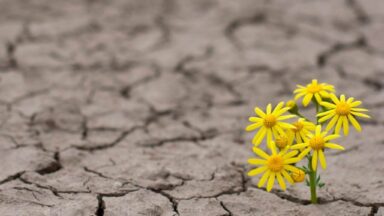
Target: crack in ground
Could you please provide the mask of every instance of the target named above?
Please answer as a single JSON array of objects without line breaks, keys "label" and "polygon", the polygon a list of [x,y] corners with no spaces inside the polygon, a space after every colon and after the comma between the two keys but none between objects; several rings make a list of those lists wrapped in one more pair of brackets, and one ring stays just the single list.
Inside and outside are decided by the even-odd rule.
[{"label": "crack in ground", "polygon": [[328,60],[334,55],[343,51],[352,49],[357,48],[364,48],[367,46],[366,39],[362,36],[361,36],[354,41],[349,43],[337,43],[327,50],[319,54],[317,58],[317,64],[319,68],[323,68],[324,67],[328,64]]},{"label": "crack in ground", "polygon": [[[142,79],[138,80],[130,85],[128,86],[123,87],[120,91],[120,95],[125,98],[128,99],[132,98],[131,97],[131,93],[133,89],[140,85],[142,85],[146,83],[148,83],[159,78],[161,75],[161,68],[155,63],[149,63],[150,68],[154,71],[154,74],[150,76],[145,77]],[[132,65],[132,67],[134,66],[136,65]],[[139,65],[138,63],[137,65]]]},{"label": "crack in ground", "polygon": [[193,71],[187,69],[186,67],[189,63],[202,61],[212,57],[212,56],[214,52],[214,48],[210,46],[207,46],[202,54],[198,55],[188,55],[185,57],[180,59],[176,65],[174,69],[175,72],[183,75],[187,78],[192,81],[195,81],[194,73],[197,72],[193,70]]},{"label": "crack in ground", "polygon": [[346,4],[354,13],[356,17],[356,18],[360,24],[365,25],[370,23],[371,21],[370,17],[368,15],[364,10],[360,4],[354,0],[346,0]]},{"label": "crack in ground", "polygon": [[171,138],[165,139],[156,139],[144,141],[136,145],[138,145],[138,146],[151,148],[160,147],[168,143],[180,142],[189,141],[198,144],[198,142],[208,140],[213,138],[217,136],[217,134],[216,134],[210,133],[212,134],[207,134],[203,136],[191,137],[181,137],[183,136]]},{"label": "crack in ground", "polygon": [[239,40],[234,35],[237,29],[244,25],[255,24],[260,24],[265,22],[267,18],[265,13],[263,12],[258,12],[252,16],[244,17],[239,18],[234,20],[225,27],[224,31],[224,35],[228,40],[232,44],[233,44],[236,49],[241,50],[242,50],[241,44]]},{"label": "crack in ground", "polygon": [[226,207],[223,201],[221,201],[219,202],[221,206],[228,214],[226,215],[231,216],[233,215],[231,211]]},{"label": "crack in ground", "polygon": [[50,174],[58,171],[62,169],[63,168],[60,162],[60,152],[55,152],[53,157],[55,161],[55,162],[49,164],[49,166],[48,166],[36,171],[38,174],[43,175]]},{"label": "crack in ground", "polygon": [[84,193],[88,194],[92,192],[88,190],[86,191],[79,191],[63,190],[59,190],[52,186],[48,185],[43,185],[33,182],[29,181],[21,176],[18,179],[22,182],[29,185],[33,185],[39,188],[44,189],[51,191],[54,195],[60,198],[64,198],[59,194],[75,194]]},{"label": "crack in ground", "polygon": [[6,183],[20,178],[22,174],[23,175],[25,172],[26,171],[23,171],[19,172],[13,175],[8,176],[8,177],[1,181],[0,180],[0,185]]},{"label": "crack in ground", "polygon": [[122,134],[116,139],[113,142],[105,144],[94,146],[71,146],[74,148],[78,150],[80,150],[92,152],[103,150],[114,147],[127,137],[128,135],[139,129],[141,129],[144,127],[140,126],[135,126],[129,130],[122,132]]},{"label": "crack in ground", "polygon": [[98,206],[96,211],[95,214],[97,216],[104,216],[104,212],[106,208],[105,201],[104,203],[102,195],[97,195],[98,205],[96,206]]},{"label": "crack in ground", "polygon": [[154,21],[156,25],[159,29],[162,35],[161,36],[161,37],[152,47],[153,50],[157,50],[162,48],[171,42],[171,30],[167,22],[166,21],[164,16],[160,15],[154,20]]},{"label": "crack in ground", "polygon": [[176,64],[174,71],[183,75],[184,77],[193,82],[198,82],[198,76],[199,76],[210,83],[213,86],[221,87],[228,91],[236,100],[229,103],[239,105],[246,103],[242,98],[242,94],[237,91],[233,84],[223,79],[217,75],[212,73],[206,74],[194,69],[187,69],[187,65],[191,63],[205,60],[209,58],[213,55],[214,51],[213,47],[209,46],[205,48],[205,52],[200,55],[190,55],[183,58]]}]

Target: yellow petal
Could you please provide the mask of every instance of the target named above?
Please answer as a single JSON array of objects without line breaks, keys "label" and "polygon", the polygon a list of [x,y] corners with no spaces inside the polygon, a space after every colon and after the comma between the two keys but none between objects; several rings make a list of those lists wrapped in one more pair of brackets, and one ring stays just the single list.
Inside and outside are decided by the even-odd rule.
[{"label": "yellow petal", "polygon": [[255,169],[252,169],[252,170],[248,172],[248,176],[254,176],[266,171],[268,168],[267,166],[261,166],[263,167],[259,167]]},{"label": "yellow petal", "polygon": [[345,102],[346,97],[345,96],[343,93],[340,97],[340,102]]},{"label": "yellow petal", "polygon": [[346,116],[343,116],[343,127],[344,135],[348,135],[349,133],[349,124],[348,120]]},{"label": "yellow petal", "polygon": [[301,152],[299,156],[297,157],[302,158],[305,156],[310,152],[311,148],[309,147],[307,148]]},{"label": "yellow petal", "polygon": [[300,170],[296,167],[291,165],[284,165],[284,168],[289,171],[293,172],[297,172]]},{"label": "yellow petal", "polygon": [[281,127],[285,129],[296,129],[294,128],[296,127],[291,124],[283,122],[278,122],[277,124]]},{"label": "yellow petal", "polygon": [[322,126],[321,125],[317,125],[316,128],[315,135],[320,135],[321,134]]},{"label": "yellow petal", "polygon": [[268,104],[266,110],[266,114],[271,114],[272,109],[272,105],[270,104]]},{"label": "yellow petal", "polygon": [[269,170],[265,172],[260,180],[259,179],[258,186],[259,188],[264,186],[265,183],[267,179],[268,179],[271,172]]},{"label": "yellow petal", "polygon": [[355,101],[351,103],[350,104],[351,107],[355,107],[360,105],[363,103],[360,101]]},{"label": "yellow petal", "polygon": [[308,146],[308,143],[299,143],[301,144],[296,144],[291,146],[290,149],[301,149]]},{"label": "yellow petal", "polygon": [[352,115],[364,118],[372,118],[368,115],[363,113],[353,112],[352,110],[351,114],[354,114]]},{"label": "yellow petal", "polygon": [[283,159],[288,159],[292,157],[297,155],[298,151],[294,151],[296,150],[292,151],[291,151],[283,156]]},{"label": "yellow petal", "polygon": [[324,98],[329,98],[330,97],[328,92],[327,94],[327,92],[323,90],[324,91],[320,91],[319,94]]},{"label": "yellow petal", "polygon": [[318,120],[320,123],[324,122],[333,117],[334,115],[335,117],[335,113],[331,113],[329,114],[324,116]]},{"label": "yellow petal", "polygon": [[291,109],[290,107],[287,107],[283,108],[278,111],[274,114],[277,118],[278,117],[285,113],[286,112]]},{"label": "yellow petal", "polygon": [[282,120],[285,120],[296,117],[296,115],[283,115],[285,116],[281,116],[276,119],[280,121]]},{"label": "yellow petal", "polygon": [[253,151],[254,153],[262,158],[267,159],[265,160],[269,159],[270,156],[262,150],[260,148],[254,147],[253,146]]},{"label": "yellow petal", "polygon": [[318,156],[318,151],[314,151],[312,157],[312,168],[315,172],[317,170],[317,166]]},{"label": "yellow petal", "polygon": [[286,134],[282,128],[279,126],[277,125],[273,128],[277,130],[280,135],[281,136],[286,135]]},{"label": "yellow petal", "polygon": [[324,154],[322,150],[319,150],[318,153],[320,163],[322,168],[325,170],[327,165],[326,162],[326,160]]},{"label": "yellow petal", "polygon": [[272,131],[269,127],[269,129],[267,129],[267,145],[270,149],[271,148],[272,136]]},{"label": "yellow petal", "polygon": [[324,139],[324,141],[328,141],[339,138],[341,136],[337,134],[331,134],[333,135],[326,136]]},{"label": "yellow petal", "polygon": [[252,131],[262,126],[263,124],[263,122],[257,122],[259,123],[255,123],[247,126],[245,130],[248,131],[246,132]]},{"label": "yellow petal", "polygon": [[328,102],[321,102],[320,105],[330,109],[332,109],[336,108],[336,105],[334,104],[332,104]]},{"label": "yellow petal", "polygon": [[351,111],[358,112],[367,112],[370,110],[363,108],[351,108]]},{"label": "yellow petal", "polygon": [[251,122],[253,122],[258,123],[256,122],[261,122],[264,120],[262,118],[256,117],[249,117],[248,121],[249,120]]},{"label": "yellow petal", "polygon": [[340,103],[339,99],[337,98],[335,94],[330,94],[330,97],[332,101],[336,104]]},{"label": "yellow petal", "polygon": [[285,191],[286,189],[286,185],[284,181],[282,175],[281,177],[281,173],[276,173],[276,176],[279,184],[282,190]]},{"label": "yellow petal", "polygon": [[343,150],[344,150],[344,147],[340,145],[333,143],[326,143],[325,142],[324,147],[332,149]]},{"label": "yellow petal", "polygon": [[354,98],[353,97],[349,97],[351,98],[347,98],[349,99],[345,102],[349,104],[353,102]]},{"label": "yellow petal", "polygon": [[361,132],[361,130],[362,130],[360,125],[357,121],[352,115],[348,115],[348,118],[351,123],[355,128],[357,131]]},{"label": "yellow petal", "polygon": [[314,94],[315,97],[317,102],[320,103],[322,102],[321,96],[317,93]]},{"label": "yellow petal", "polygon": [[302,143],[302,139],[301,138],[300,133],[295,133],[296,142],[298,143]]},{"label": "yellow petal", "polygon": [[294,100],[300,99],[299,98],[304,96],[305,94],[306,96],[306,92],[302,92],[300,93],[296,95],[295,94]]},{"label": "yellow petal", "polygon": [[261,117],[265,117],[266,115],[260,108],[256,107],[255,108],[254,110],[257,115]]},{"label": "yellow petal", "polygon": [[265,136],[267,129],[264,127],[262,127],[257,133],[254,137],[252,141],[253,144],[257,146],[260,144]]},{"label": "yellow petal", "polygon": [[317,117],[319,117],[327,115],[335,111],[333,110],[327,110],[329,111],[322,112],[318,114],[317,113]]},{"label": "yellow petal", "polygon": [[294,181],[293,180],[286,170],[282,170],[282,172],[281,172],[283,175],[286,180],[287,178],[287,180],[290,184],[294,184]]},{"label": "yellow petal", "polygon": [[334,126],[339,118],[338,114],[337,116],[336,114],[328,124],[326,128],[326,131],[330,131]]},{"label": "yellow petal", "polygon": [[280,102],[274,109],[272,113],[273,114],[274,114],[280,110],[282,110],[280,109],[284,106],[284,102]]},{"label": "yellow petal", "polygon": [[284,162],[284,164],[290,164],[299,162],[302,158],[295,157],[295,158],[286,159]]},{"label": "yellow petal", "polygon": [[342,126],[343,119],[344,118],[340,117],[337,122],[335,129],[335,133],[338,134],[340,133],[341,126]]},{"label": "yellow petal", "polygon": [[306,95],[305,96],[302,102],[305,108],[308,104],[309,104],[313,96],[313,95],[314,94],[310,93]]},{"label": "yellow petal", "polygon": [[254,158],[250,158],[252,159],[248,159],[248,163],[254,165],[263,165],[267,164],[267,161],[265,160]]},{"label": "yellow petal", "polygon": [[270,192],[274,184],[275,178],[275,174],[276,173],[272,172],[271,173],[268,180],[267,187],[267,191]]},{"label": "yellow petal", "polygon": [[279,138],[279,133],[277,131],[276,127],[272,127],[274,128],[271,128],[273,135],[273,136],[275,140],[278,136]]}]

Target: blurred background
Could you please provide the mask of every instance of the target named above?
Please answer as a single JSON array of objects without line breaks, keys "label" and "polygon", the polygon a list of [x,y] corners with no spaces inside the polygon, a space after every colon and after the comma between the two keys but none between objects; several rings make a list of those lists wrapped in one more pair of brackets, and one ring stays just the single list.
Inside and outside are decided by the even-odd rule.
[{"label": "blurred background", "polygon": [[[384,1],[376,0],[158,0],[66,0],[0,0],[0,142],[0,211],[5,215],[23,215],[26,210],[32,215],[114,215],[255,215],[284,214],[291,211],[300,214],[356,215],[379,214],[384,211],[384,168],[382,164],[384,157],[384,90]],[[248,117],[252,115],[254,106],[264,107],[268,104],[291,99],[297,84],[308,84],[313,78],[335,85],[337,91],[363,101],[363,106],[371,110],[372,120],[363,122],[363,133],[354,133],[340,141],[348,150],[328,157],[329,170],[324,174],[325,189],[320,191],[320,197],[327,202],[318,208],[303,205],[309,195],[304,185],[296,186],[283,193],[277,190],[270,194],[254,186],[258,178],[249,179],[245,174],[249,167],[245,161],[252,156],[252,133],[244,133]],[[313,115],[313,108],[305,112]]]}]

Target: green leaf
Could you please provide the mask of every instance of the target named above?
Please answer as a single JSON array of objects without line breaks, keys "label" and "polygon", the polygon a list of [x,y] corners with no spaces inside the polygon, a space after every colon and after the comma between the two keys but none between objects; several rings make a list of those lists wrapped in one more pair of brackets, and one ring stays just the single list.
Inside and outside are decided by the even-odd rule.
[{"label": "green leaf", "polygon": [[302,166],[301,168],[307,175],[309,172],[309,171],[307,167],[306,166]]},{"label": "green leaf", "polygon": [[305,179],[306,185],[307,186],[309,187],[310,185],[310,183],[308,179],[307,178]]},{"label": "green leaf", "polygon": [[320,188],[321,188],[325,186],[325,183],[321,182],[318,184],[319,189]]}]

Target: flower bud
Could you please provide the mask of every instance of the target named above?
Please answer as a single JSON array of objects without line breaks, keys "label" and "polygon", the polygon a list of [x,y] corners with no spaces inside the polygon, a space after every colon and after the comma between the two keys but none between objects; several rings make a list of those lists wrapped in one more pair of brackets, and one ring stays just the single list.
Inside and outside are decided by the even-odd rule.
[{"label": "flower bud", "polygon": [[299,169],[298,171],[294,172],[291,173],[291,177],[294,181],[295,182],[297,183],[302,182],[305,180],[305,172],[303,170]]}]

